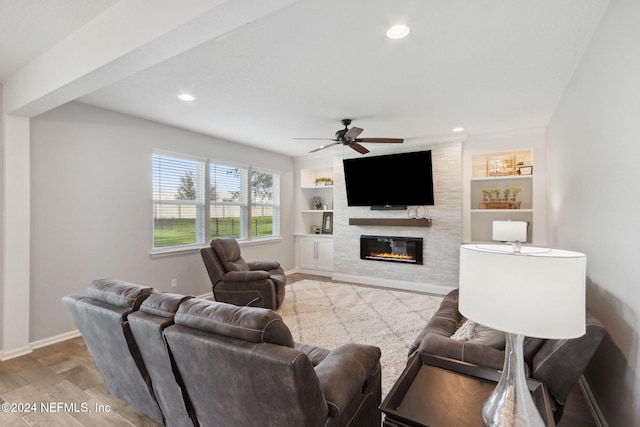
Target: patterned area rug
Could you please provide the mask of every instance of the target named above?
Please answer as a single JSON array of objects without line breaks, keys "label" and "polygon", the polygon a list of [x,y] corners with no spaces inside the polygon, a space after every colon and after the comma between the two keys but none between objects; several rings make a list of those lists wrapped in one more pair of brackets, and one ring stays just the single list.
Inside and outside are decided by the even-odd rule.
[{"label": "patterned area rug", "polygon": [[443,297],[340,283],[325,282],[313,280],[303,280],[287,286],[285,299],[279,311],[296,341],[331,349],[343,344],[352,342],[377,346],[381,349],[382,379],[382,397],[384,398],[404,369],[407,359],[408,348],[421,330],[439,306]]}]

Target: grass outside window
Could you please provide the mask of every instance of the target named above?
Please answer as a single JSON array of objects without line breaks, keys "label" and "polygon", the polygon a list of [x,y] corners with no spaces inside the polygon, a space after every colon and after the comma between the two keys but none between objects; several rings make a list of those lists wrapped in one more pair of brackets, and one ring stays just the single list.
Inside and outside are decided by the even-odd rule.
[{"label": "grass outside window", "polygon": [[[154,247],[158,248],[187,245],[193,245],[197,243],[196,228],[196,219],[185,219],[159,218],[154,221]],[[241,223],[239,218],[210,218],[210,239],[213,239],[224,236],[232,236],[239,239]],[[252,217],[251,226],[252,237],[263,237],[272,235],[272,216]]]}]

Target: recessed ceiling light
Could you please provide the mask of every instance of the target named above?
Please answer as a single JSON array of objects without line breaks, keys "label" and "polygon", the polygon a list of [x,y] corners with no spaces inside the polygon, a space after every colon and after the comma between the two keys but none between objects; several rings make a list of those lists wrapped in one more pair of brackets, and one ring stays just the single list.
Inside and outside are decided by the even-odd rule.
[{"label": "recessed ceiling light", "polygon": [[393,39],[400,39],[405,37],[409,34],[410,30],[409,27],[403,24],[399,24],[391,27],[387,30],[386,35],[388,38]]},{"label": "recessed ceiling light", "polygon": [[452,129],[454,133],[455,132],[460,132],[464,131],[464,127],[456,127]]},{"label": "recessed ceiling light", "polygon": [[177,95],[180,100],[185,101],[191,101],[195,100],[195,97],[190,94],[186,93],[182,93]]}]

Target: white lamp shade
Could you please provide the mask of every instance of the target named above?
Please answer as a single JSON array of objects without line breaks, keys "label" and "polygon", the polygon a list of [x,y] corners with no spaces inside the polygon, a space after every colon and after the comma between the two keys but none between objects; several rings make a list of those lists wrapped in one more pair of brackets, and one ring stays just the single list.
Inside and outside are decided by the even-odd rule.
[{"label": "white lamp shade", "polygon": [[522,254],[516,254],[508,247],[501,245],[470,245],[461,246],[460,258],[459,311],[466,317],[480,324],[506,332],[534,337],[558,339],[579,337],[585,333],[585,292],[586,256],[580,253],[554,249],[530,247],[522,247]]},{"label": "white lamp shade", "polygon": [[511,242],[518,242],[525,243],[527,240],[527,222],[523,221],[493,221],[492,226],[492,240],[496,241]]}]

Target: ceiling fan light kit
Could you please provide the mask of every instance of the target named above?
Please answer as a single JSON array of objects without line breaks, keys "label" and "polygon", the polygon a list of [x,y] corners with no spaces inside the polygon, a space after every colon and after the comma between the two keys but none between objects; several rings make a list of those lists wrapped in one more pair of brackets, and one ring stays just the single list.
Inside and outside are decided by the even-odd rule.
[{"label": "ceiling fan light kit", "polygon": [[[341,122],[344,126],[344,129],[336,131],[334,139],[326,139],[328,140],[335,141],[334,143],[321,146],[309,152],[312,153],[340,144],[347,146],[362,154],[369,153],[369,150],[360,144],[361,142],[368,143],[402,143],[405,141],[401,138],[357,138],[363,132],[363,128],[354,127],[350,128],[348,127],[351,123],[352,119],[342,119]],[[304,139],[308,140],[323,139],[325,138],[294,138],[297,139]]]}]

